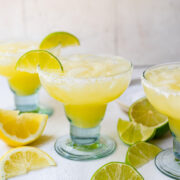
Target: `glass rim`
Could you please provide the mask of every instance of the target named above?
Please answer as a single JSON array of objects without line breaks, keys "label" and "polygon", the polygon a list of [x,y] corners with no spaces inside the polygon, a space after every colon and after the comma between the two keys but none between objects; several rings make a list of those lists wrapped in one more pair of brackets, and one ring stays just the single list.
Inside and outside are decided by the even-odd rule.
[{"label": "glass rim", "polygon": [[[121,76],[127,73],[132,71],[133,69],[133,67],[132,62],[120,56],[107,55],[103,55],[87,54],[71,54],[73,55],[69,55],[64,57],[58,57],[58,59],[64,58],[66,59],[71,56],[74,55],[90,55],[98,57],[105,57],[116,58],[121,59],[129,63],[129,68],[128,66],[127,70],[123,71],[124,72],[117,73],[110,75],[106,76],[92,77],[70,77],[60,76],[62,77],[58,76],[61,78],[56,78],[56,80],[61,80],[59,81],[64,80],[64,81],[67,80],[77,80],[82,81],[93,80],[91,81],[98,80],[107,80],[108,78],[112,78]],[[41,67],[38,67],[38,73],[44,72],[48,74],[52,72],[50,72],[44,71],[39,68]]]},{"label": "glass rim", "polygon": [[[21,43],[28,43],[26,44],[30,43],[30,46],[27,48],[23,48],[16,51],[18,52],[8,52],[8,50],[5,52],[1,52],[1,49],[0,52],[0,56],[8,58],[6,57],[14,57],[18,56],[19,57],[26,53],[27,52],[33,50],[42,50],[40,49],[39,48],[40,43],[38,41],[30,40],[10,40],[8,41],[0,41],[0,45],[6,44]],[[45,49],[43,50],[50,52],[56,49],[57,48],[61,48],[61,44],[59,44],[56,46],[51,48]]]},{"label": "glass rim", "polygon": [[[30,49],[28,50],[31,51],[29,50],[38,49],[38,45],[37,48],[36,47],[36,45],[40,44],[37,42],[39,41],[29,40],[17,40],[19,39],[15,40],[1,41],[0,42],[0,46],[6,45],[6,44],[21,43],[25,43],[23,44],[27,43],[28,44],[29,42],[30,46],[27,48],[22,48],[17,50],[17,52],[8,52],[8,50],[5,52],[1,52],[1,49],[0,52],[0,56],[7,57],[13,57],[20,56],[29,51],[26,50]],[[29,48],[31,47],[32,47],[34,48]]]},{"label": "glass rim", "polygon": [[178,65],[180,68],[180,62],[176,61],[172,62],[170,62],[158,64],[152,66],[147,68],[143,71],[143,73],[141,77],[141,80],[144,84],[144,82],[149,86],[159,92],[159,91],[167,95],[180,95],[180,91],[170,90],[172,89],[165,90],[160,87],[157,86],[153,84],[147,79],[145,74],[149,71],[160,67],[166,66],[170,65],[168,66],[173,66]]}]

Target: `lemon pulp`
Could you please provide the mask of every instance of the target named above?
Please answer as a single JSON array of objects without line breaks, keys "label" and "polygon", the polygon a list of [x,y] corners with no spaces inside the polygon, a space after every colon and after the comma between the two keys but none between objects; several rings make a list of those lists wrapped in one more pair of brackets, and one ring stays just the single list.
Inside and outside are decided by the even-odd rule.
[{"label": "lemon pulp", "polygon": [[23,147],[14,148],[10,150],[1,157],[0,162],[0,179],[7,179],[16,176],[24,174],[32,170],[34,170],[47,167],[48,166],[55,166],[56,164],[55,162],[48,154],[41,150],[37,148],[28,146],[21,146]]},{"label": "lemon pulp", "polygon": [[19,114],[19,111],[6,110],[0,109],[0,138],[9,145],[11,146],[15,146],[15,147],[27,144],[34,141],[38,138],[40,137],[40,136],[43,132],[44,128],[45,128],[48,117],[47,115],[34,113],[25,113]]}]

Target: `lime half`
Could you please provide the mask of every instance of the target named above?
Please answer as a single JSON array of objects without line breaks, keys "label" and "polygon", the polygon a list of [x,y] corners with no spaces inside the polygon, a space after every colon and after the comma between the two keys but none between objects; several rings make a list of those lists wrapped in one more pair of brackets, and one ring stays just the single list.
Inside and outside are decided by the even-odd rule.
[{"label": "lime half", "polygon": [[20,57],[16,64],[16,69],[18,70],[27,72],[32,73],[37,73],[37,69],[38,65],[42,70],[57,70],[61,69],[63,72],[63,68],[59,60],[54,55],[47,51],[43,50],[33,50],[26,53]]},{"label": "lime half", "polygon": [[111,162],[107,164],[106,164],[97,170],[92,177],[91,180],[142,180],[144,179],[140,173],[134,168],[131,166],[121,162]]},{"label": "lime half", "polygon": [[135,122],[131,122],[120,119],[119,119],[117,128],[120,139],[125,143],[129,145],[132,145],[140,141],[147,141],[153,138],[155,134],[155,129],[150,127],[144,126]]},{"label": "lime half", "polygon": [[126,163],[127,163],[135,167],[136,168],[137,168],[145,164],[151,160],[155,158],[155,157],[161,150],[160,148],[152,144],[145,142],[139,142],[135,144],[129,147],[129,148],[126,155]]},{"label": "lime half", "polygon": [[50,34],[45,37],[42,41],[39,47],[41,49],[49,49],[55,47],[59,45],[61,45],[61,47],[74,46],[80,45],[80,43],[77,37],[72,34],[71,34],[67,32],[54,32]]},{"label": "lime half", "polygon": [[152,127],[156,129],[156,132],[155,137],[157,137],[161,136],[169,130],[168,117],[158,112],[150,103],[145,97],[138,100],[130,106],[129,113],[129,117],[131,121],[142,124],[143,125],[148,127]]}]

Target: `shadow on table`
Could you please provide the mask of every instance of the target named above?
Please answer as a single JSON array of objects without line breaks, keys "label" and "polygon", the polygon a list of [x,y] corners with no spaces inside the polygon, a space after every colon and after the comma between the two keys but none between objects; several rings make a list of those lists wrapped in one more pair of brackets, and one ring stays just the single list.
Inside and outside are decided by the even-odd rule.
[{"label": "shadow on table", "polygon": [[36,141],[29,144],[29,145],[33,146],[37,146],[42,145],[46,143],[47,143],[53,139],[54,139],[54,136],[50,135],[42,135],[41,137],[36,140]]},{"label": "shadow on table", "polygon": [[[150,140],[149,142],[158,146],[162,147],[162,144],[164,146],[165,144],[165,148],[173,147],[172,146],[172,136],[169,130],[167,133],[166,133],[162,136],[161,137]],[[168,139],[168,143],[167,141]]]}]

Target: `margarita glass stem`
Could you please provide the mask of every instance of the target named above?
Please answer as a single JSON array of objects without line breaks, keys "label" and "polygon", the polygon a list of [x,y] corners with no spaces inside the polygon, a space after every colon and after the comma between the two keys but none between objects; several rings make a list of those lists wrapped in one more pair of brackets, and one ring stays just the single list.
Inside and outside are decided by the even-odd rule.
[{"label": "margarita glass stem", "polygon": [[180,160],[180,136],[179,129],[180,131],[179,124],[178,122],[180,121],[177,119],[175,119],[171,117],[169,117],[169,125],[171,132],[171,133],[173,137],[173,150],[175,158],[175,160]]},{"label": "margarita glass stem", "polygon": [[35,93],[30,95],[24,96],[19,95],[14,92],[12,93],[14,93],[14,97],[16,109],[21,111],[22,112],[27,112],[36,111],[38,109],[39,105],[39,95],[38,91],[36,92]]},{"label": "margarita glass stem", "polygon": [[70,135],[71,139],[74,144],[83,145],[89,145],[98,142],[100,135],[100,127],[99,125],[103,118],[105,114],[107,104],[101,104],[99,105],[65,105],[65,109],[66,115],[70,123]]},{"label": "margarita glass stem", "polygon": [[176,160],[180,160],[180,140],[176,137],[174,133],[172,133],[173,137],[173,150],[175,157]]},{"label": "margarita glass stem", "polygon": [[74,126],[71,122],[70,124],[70,135],[71,139],[74,144],[83,145],[88,145],[93,144],[97,142],[98,142],[100,135],[100,127],[99,125],[93,128],[81,128]]},{"label": "margarita glass stem", "polygon": [[51,116],[53,113],[53,109],[47,106],[41,105],[40,106],[39,99],[39,88],[36,90],[34,94],[26,95],[21,95],[17,94],[14,90],[10,88],[14,95],[14,99],[15,109],[18,110],[23,113],[26,112],[31,112],[43,114],[48,114],[46,115]]}]

